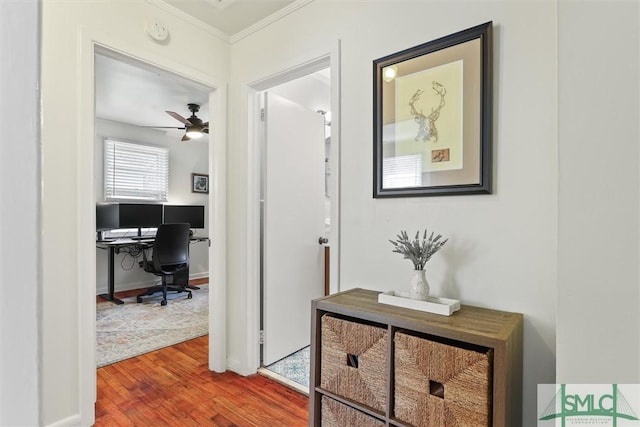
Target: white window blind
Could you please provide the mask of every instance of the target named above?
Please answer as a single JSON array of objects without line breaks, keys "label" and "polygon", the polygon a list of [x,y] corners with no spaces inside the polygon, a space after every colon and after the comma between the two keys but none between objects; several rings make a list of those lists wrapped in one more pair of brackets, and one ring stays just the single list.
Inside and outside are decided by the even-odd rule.
[{"label": "white window blind", "polygon": [[383,159],[383,188],[393,188],[418,187],[422,185],[422,157],[419,153],[415,155],[411,155],[391,157]]},{"label": "white window blind", "polygon": [[104,176],[105,200],[117,200],[128,199],[150,201],[167,201],[169,159],[168,150],[164,148],[143,145],[125,142],[107,138],[104,145]]}]

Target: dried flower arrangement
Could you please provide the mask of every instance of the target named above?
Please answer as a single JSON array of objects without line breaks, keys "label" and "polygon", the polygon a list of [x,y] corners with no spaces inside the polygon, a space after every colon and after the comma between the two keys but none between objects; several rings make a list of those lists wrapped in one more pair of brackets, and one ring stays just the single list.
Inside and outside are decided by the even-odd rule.
[{"label": "dried flower arrangement", "polygon": [[397,237],[397,241],[389,240],[394,246],[392,252],[404,255],[404,259],[410,259],[414,265],[415,270],[423,270],[427,262],[449,239],[441,240],[442,236],[439,234],[435,237],[432,231],[427,239],[427,230],[425,229],[422,239],[420,239],[420,231],[417,231],[413,240],[411,241],[406,231],[402,230]]}]

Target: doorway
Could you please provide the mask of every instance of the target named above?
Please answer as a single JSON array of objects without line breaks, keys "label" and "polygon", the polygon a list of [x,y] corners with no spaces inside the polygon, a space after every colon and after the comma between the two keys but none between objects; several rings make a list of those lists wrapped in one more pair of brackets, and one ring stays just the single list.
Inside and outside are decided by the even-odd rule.
[{"label": "doorway", "polygon": [[303,391],[308,391],[310,311],[311,300],[325,295],[326,264],[330,261],[325,256],[330,243],[332,203],[330,186],[331,178],[331,91],[330,68],[325,67],[260,92],[261,120],[261,233],[261,305],[261,373]]},{"label": "doorway", "polygon": [[[211,287],[209,303],[209,370],[222,373],[226,368],[226,160],[226,83],[184,64],[175,62],[163,56],[104,33],[88,33],[83,33],[80,45],[79,92],[77,115],[79,141],[95,141],[95,89],[94,58],[96,52],[105,49],[187,79],[195,81],[213,89],[209,94],[209,104],[211,113],[210,134],[211,143],[208,159],[212,192],[208,196],[210,209],[208,215],[211,236],[215,236],[208,251],[209,275],[211,283],[219,284]],[[96,311],[95,207],[94,168],[95,144],[78,142],[78,199],[79,219],[77,229],[79,252],[79,282],[78,311],[80,319],[79,343],[79,392],[82,424],[91,424],[94,419],[94,406],[96,399],[95,321]]]},{"label": "doorway", "polygon": [[[157,226],[162,222],[162,205],[177,205],[202,206],[202,213],[210,212],[207,194],[193,192],[189,178],[193,172],[209,175],[208,154],[210,142],[207,134],[198,139],[181,141],[185,134],[185,124],[174,117],[189,117],[188,104],[198,106],[197,115],[209,122],[209,99],[210,87],[105,49],[96,49],[94,57],[95,71],[95,121],[94,162],[96,203],[119,202],[121,214],[124,203],[134,203],[128,215],[129,224],[95,221],[104,239],[124,241],[136,234],[136,230],[124,227],[141,225],[145,236],[153,238]],[[103,366],[165,346],[206,334],[208,323],[208,285],[194,290],[194,299],[188,304],[182,299],[186,295],[169,294],[183,310],[180,317],[187,320],[177,329],[167,310],[157,312],[161,317],[151,322],[142,321],[158,299],[153,297],[138,306],[135,296],[160,281],[141,267],[143,252],[139,246],[127,245],[110,246],[100,243],[96,249],[96,293],[106,297],[97,301],[96,346],[97,367]],[[190,244],[189,271],[191,278],[207,278],[209,250],[205,242]],[[111,146],[126,144],[132,155],[118,157],[122,164],[117,176],[103,182],[105,159],[105,147],[108,141]],[[199,237],[209,236],[212,224],[202,218],[202,224],[192,224],[192,232]],[[154,161],[157,157],[145,157],[148,150],[166,155],[166,161]],[[120,293],[128,291],[122,299],[114,298],[113,289]],[[153,180],[158,176],[167,176],[164,180]],[[110,191],[105,191],[107,182]]]}]

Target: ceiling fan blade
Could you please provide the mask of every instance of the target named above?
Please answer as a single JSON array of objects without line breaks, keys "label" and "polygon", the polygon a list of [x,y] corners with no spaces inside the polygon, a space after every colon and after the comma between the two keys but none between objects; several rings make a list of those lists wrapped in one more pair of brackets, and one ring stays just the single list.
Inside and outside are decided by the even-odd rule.
[{"label": "ceiling fan blade", "polygon": [[189,141],[192,139],[185,134],[182,138],[181,141]]},{"label": "ceiling fan blade", "polygon": [[208,128],[204,128],[202,132],[206,134],[209,134],[209,130]]},{"label": "ceiling fan blade", "polygon": [[168,114],[177,120],[185,124],[186,125],[193,125],[189,121],[177,113],[170,111],[164,111]]},{"label": "ceiling fan blade", "polygon": [[166,129],[178,129],[183,130],[187,128],[183,127],[179,127],[163,126],[141,126],[139,127],[148,128]]}]

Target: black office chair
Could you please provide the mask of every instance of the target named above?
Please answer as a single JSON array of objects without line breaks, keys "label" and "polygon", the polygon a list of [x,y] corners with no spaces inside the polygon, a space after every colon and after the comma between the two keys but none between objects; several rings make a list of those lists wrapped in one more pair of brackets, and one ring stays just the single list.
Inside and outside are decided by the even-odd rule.
[{"label": "black office chair", "polygon": [[[175,275],[188,270],[189,264],[189,235],[190,225],[187,223],[170,223],[166,224],[161,224],[158,228],[153,247],[152,260],[150,262],[147,258],[146,251],[143,251],[143,260],[142,267],[146,271],[162,277],[162,285],[149,288],[146,292],[137,296],[136,300],[139,304],[143,301],[142,297],[152,295],[157,292],[163,292],[162,306],[167,305],[167,291],[183,292],[187,292],[187,298],[191,299],[192,295],[190,290],[186,289],[186,285],[176,285]],[[167,284],[167,276],[173,276],[173,283],[170,285]]]}]

